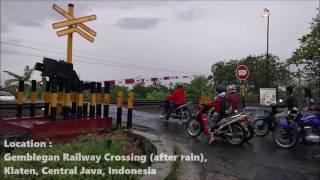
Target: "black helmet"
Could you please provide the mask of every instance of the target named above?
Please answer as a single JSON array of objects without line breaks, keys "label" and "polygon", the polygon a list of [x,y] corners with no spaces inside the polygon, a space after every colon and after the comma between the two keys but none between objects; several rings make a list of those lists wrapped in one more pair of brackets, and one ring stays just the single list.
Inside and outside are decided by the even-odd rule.
[{"label": "black helmet", "polygon": [[224,86],[220,85],[219,84],[216,88],[216,92],[219,94],[223,92],[226,92],[226,88]]}]

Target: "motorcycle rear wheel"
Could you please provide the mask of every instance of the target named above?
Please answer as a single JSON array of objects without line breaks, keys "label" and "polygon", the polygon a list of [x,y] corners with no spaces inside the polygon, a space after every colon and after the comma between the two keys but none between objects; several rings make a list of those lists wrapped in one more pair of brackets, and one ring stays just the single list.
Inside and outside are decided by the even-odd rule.
[{"label": "motorcycle rear wheel", "polygon": [[202,130],[201,129],[201,125],[199,121],[195,118],[194,118],[190,119],[190,120],[187,125],[187,129],[186,130],[188,134],[192,137],[196,137],[200,135]]},{"label": "motorcycle rear wheel", "polygon": [[[279,127],[277,128],[276,128],[273,134],[273,139],[274,141],[279,147],[287,149],[293,148],[297,143],[298,139],[298,134],[295,132],[290,132],[287,130],[280,127]],[[286,142],[288,143],[285,143]]]},{"label": "motorcycle rear wheel", "polygon": [[[227,136],[226,139],[229,144],[239,146],[243,144],[246,140],[246,134],[245,130],[240,124],[236,123],[232,124],[231,125],[232,132],[229,132],[233,135],[231,136]],[[235,137],[236,137],[240,140],[235,141]]]},{"label": "motorcycle rear wheel", "polygon": [[265,119],[256,119],[253,124],[254,132],[257,136],[261,136],[262,137],[267,135],[269,131],[268,123],[267,123]]},{"label": "motorcycle rear wheel", "polygon": [[254,135],[254,128],[251,122],[247,122],[245,125],[244,130],[245,128],[246,134],[246,141],[248,141],[252,139]]},{"label": "motorcycle rear wheel", "polygon": [[181,121],[184,123],[182,124],[186,124],[191,120],[192,116],[192,112],[189,110],[184,110],[183,113],[184,115],[183,116],[185,117],[181,118]]}]

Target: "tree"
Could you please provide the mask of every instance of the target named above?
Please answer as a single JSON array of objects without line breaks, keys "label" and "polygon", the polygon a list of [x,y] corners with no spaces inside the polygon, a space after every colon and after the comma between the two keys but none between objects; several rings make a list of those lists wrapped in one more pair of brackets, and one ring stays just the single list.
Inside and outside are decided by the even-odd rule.
[{"label": "tree", "polygon": [[248,90],[258,93],[259,92],[259,88],[265,87],[266,83],[266,76],[268,75],[269,77],[269,81],[270,87],[285,87],[289,85],[292,85],[292,73],[287,69],[287,65],[285,62],[281,62],[279,58],[279,57],[273,55],[269,55],[269,75],[268,73],[267,75],[266,64],[266,56],[262,55],[264,56],[249,56],[241,60],[240,60],[239,64],[244,64],[248,66],[250,72],[249,77],[246,81]]},{"label": "tree", "polygon": [[221,61],[217,63],[216,63],[211,66],[212,76],[210,76],[210,80],[212,80],[212,85],[221,85],[234,84],[238,81],[237,80],[235,77],[235,70],[240,61],[237,60],[229,60],[225,62]]},{"label": "tree", "polygon": [[204,76],[199,76],[195,78],[189,83],[191,84],[185,84],[186,96],[187,98],[194,99],[200,99],[200,97],[204,95],[208,96],[213,94],[214,92],[211,86],[210,86],[208,78],[207,78]]},{"label": "tree", "polygon": [[164,92],[159,90],[155,90],[151,92],[148,92],[146,95],[146,99],[149,100],[163,100],[167,94]]},{"label": "tree", "polygon": [[136,83],[133,87],[132,90],[134,93],[135,98],[141,98],[145,97],[147,92],[147,88],[145,87],[145,83],[143,82],[138,82],[140,83]]},{"label": "tree", "polygon": [[19,75],[15,73],[8,71],[2,71],[13,77],[12,79],[9,79],[5,81],[5,84],[6,86],[10,86],[16,84],[21,80],[23,80],[25,82],[29,83],[30,80],[34,69],[30,69],[29,65],[28,67],[27,65],[24,69],[23,75]]},{"label": "tree", "polygon": [[[246,81],[246,83],[248,90],[257,93],[259,92],[259,88],[265,87],[266,81],[266,58],[264,55],[256,56],[251,56],[251,55],[247,57],[240,60],[234,60],[232,59],[228,61],[222,62],[221,61],[217,63],[213,64],[211,68],[212,74],[209,78],[211,81],[212,85],[222,85],[226,86],[230,84],[240,84],[240,81],[237,79],[235,70],[239,64],[243,64],[248,66],[250,73],[249,77]],[[286,63],[280,61],[279,57],[270,54],[269,59],[269,80],[271,87],[286,86],[291,83],[292,75],[286,67],[287,67]]]},{"label": "tree", "polygon": [[[138,98],[142,99],[147,98],[148,94],[156,92],[159,94],[165,94],[168,92],[168,88],[160,83],[161,82],[155,81],[152,83],[153,84],[146,87],[144,82],[137,83],[133,86],[132,90],[135,94],[135,97]],[[159,96],[156,97],[160,97],[160,95]]]},{"label": "tree", "polygon": [[[313,86],[317,88],[319,88],[320,80],[320,14],[319,14],[314,18],[313,19],[310,28],[311,32],[303,36],[299,39],[300,47],[297,49],[292,53],[292,58],[288,59],[288,63],[297,65],[302,64],[304,65],[304,69],[303,67],[305,79],[308,82],[309,86]],[[300,73],[299,76],[300,78]]]},{"label": "tree", "polygon": [[110,97],[111,99],[115,99],[116,101],[117,96],[117,92],[122,91],[123,93],[123,97],[126,98],[128,94],[128,87],[123,86],[119,86],[117,85],[115,86],[110,89]]}]

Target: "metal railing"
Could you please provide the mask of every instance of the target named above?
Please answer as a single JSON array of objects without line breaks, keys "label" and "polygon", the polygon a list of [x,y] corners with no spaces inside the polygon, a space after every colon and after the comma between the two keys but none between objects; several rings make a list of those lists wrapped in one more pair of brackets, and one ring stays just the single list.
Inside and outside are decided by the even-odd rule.
[{"label": "metal railing", "polygon": [[[154,105],[159,105],[165,102],[163,101],[165,100],[134,100],[133,102],[134,106]],[[17,108],[17,103],[12,103],[6,104],[4,103],[0,103],[0,110],[15,109]],[[39,102],[35,104],[35,108],[39,109],[40,108],[44,108],[45,104],[46,103]],[[28,108],[30,108],[31,104],[32,103],[24,103],[22,107],[25,109]],[[115,101],[111,101],[111,104],[115,104],[118,103],[114,100]],[[123,103],[126,104],[127,104],[127,100],[124,100]]]}]

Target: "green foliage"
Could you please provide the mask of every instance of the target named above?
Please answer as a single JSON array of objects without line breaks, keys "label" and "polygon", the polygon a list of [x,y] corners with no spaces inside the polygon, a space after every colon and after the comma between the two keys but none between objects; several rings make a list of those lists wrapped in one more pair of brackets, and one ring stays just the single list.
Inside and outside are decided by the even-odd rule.
[{"label": "green foliage", "polygon": [[[292,56],[288,61],[288,63],[293,64],[303,64],[305,65],[302,72],[305,79],[307,85],[313,87],[315,87],[319,89],[320,79],[320,14],[317,14],[317,15],[313,20],[310,27],[311,32],[303,36],[299,39],[300,47],[293,52]],[[297,74],[298,78],[299,76],[300,78],[301,74]]]},{"label": "green foliage", "polygon": [[167,93],[164,92],[159,90],[158,91],[156,90],[153,91],[146,94],[146,99],[149,100],[163,100],[167,94]]},{"label": "green foliage", "polygon": [[110,98],[112,99],[116,99],[117,95],[117,92],[121,91],[123,92],[123,96],[126,97],[128,96],[128,87],[123,86],[119,86],[117,85],[113,87],[110,89]]},{"label": "green foliage", "polygon": [[30,69],[29,65],[28,67],[27,65],[24,69],[23,75],[19,75],[15,73],[8,71],[2,71],[13,77],[12,79],[9,79],[5,81],[5,85],[8,86],[15,84],[16,84],[21,80],[23,80],[25,82],[30,83],[30,81],[32,74],[34,70],[35,69]]},{"label": "green foliage", "polygon": [[[2,71],[4,72],[13,77],[12,78],[5,81],[5,87],[2,87],[1,90],[9,92],[14,95],[16,94],[16,90],[18,89],[18,82],[21,80],[23,80],[25,84],[24,89],[24,96],[26,99],[30,98],[30,94],[31,81],[31,77],[34,70],[35,69],[32,69],[28,66],[27,65],[24,69],[23,75],[19,75],[15,73],[8,71]],[[42,80],[38,82],[37,83],[37,94],[38,98],[43,98],[40,96],[44,93],[45,89],[45,84],[46,78],[42,76]]]},{"label": "green foliage", "polygon": [[164,97],[168,92],[168,88],[165,86],[161,85],[161,83],[156,81],[151,85],[147,86],[143,82],[135,84],[132,89],[133,93],[134,92],[136,100],[137,99],[148,99],[159,100],[164,98]]},{"label": "green foliage", "polygon": [[148,92],[147,86],[146,88],[145,85],[142,81],[141,83],[138,83],[133,86],[132,91],[134,92],[135,98],[141,99],[139,98],[145,97]]},{"label": "green foliage", "polygon": [[183,85],[185,86],[186,93],[186,97],[192,99],[200,99],[200,97],[204,95],[207,96],[212,96],[214,92],[212,86],[210,86],[208,78],[207,78],[204,76],[199,76],[195,78],[188,84]]},{"label": "green foliage", "polygon": [[234,84],[238,81],[237,80],[235,76],[235,70],[238,64],[239,64],[238,60],[230,60],[225,62],[221,61],[216,63],[211,66],[211,70],[212,74],[211,78],[212,84],[217,85],[223,85]]},{"label": "green foliage", "polygon": [[[223,62],[214,63],[211,68],[212,74],[210,77],[211,83],[214,85],[224,85],[226,86],[230,84],[240,84],[240,81],[237,79],[235,69],[240,64],[244,64],[248,66],[250,72],[249,77],[246,81],[248,91],[252,91],[259,94],[259,88],[266,87],[266,77],[267,73],[266,62],[266,57],[262,55],[260,56],[249,56],[240,60],[231,60]],[[282,87],[288,85],[292,83],[292,74],[288,70],[286,64],[280,61],[280,60],[277,56],[269,55],[269,87],[276,87],[280,86]]]}]

